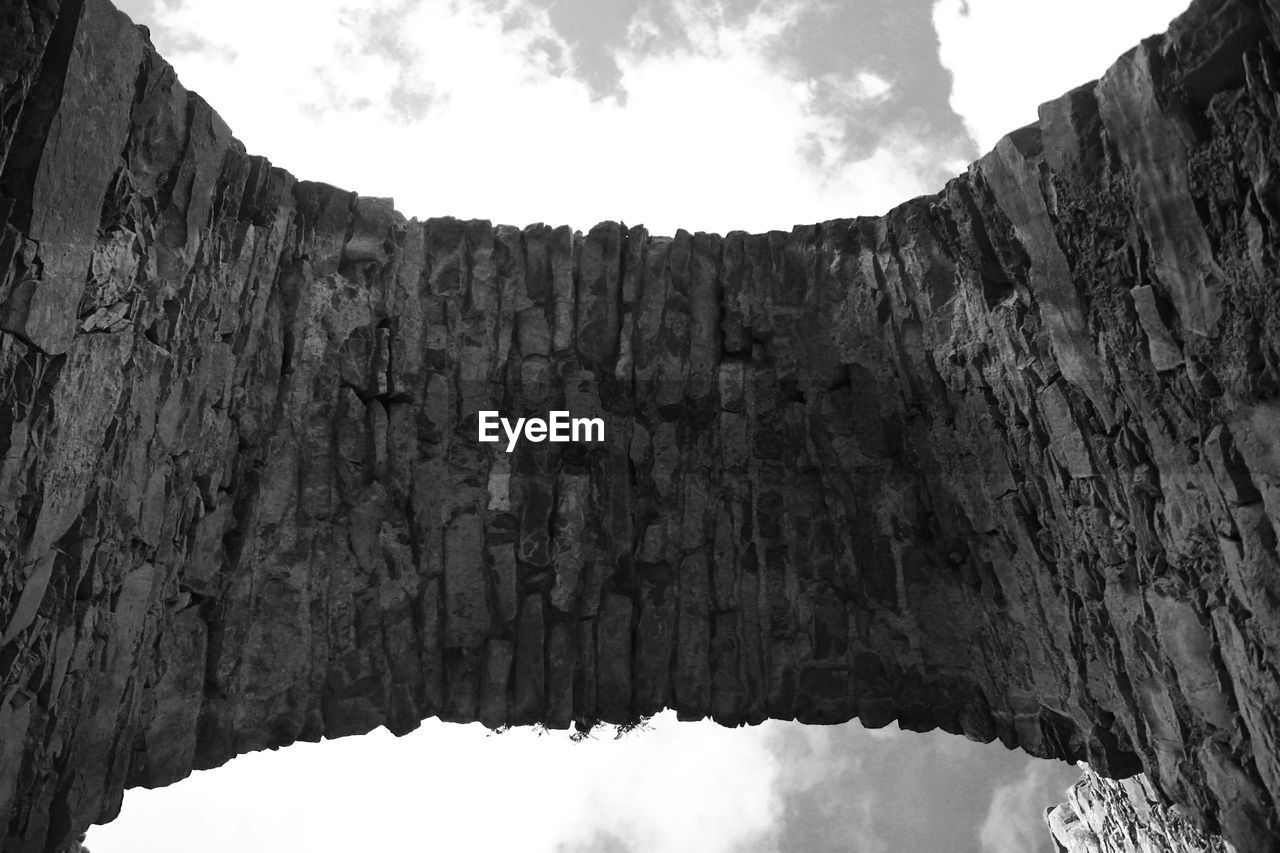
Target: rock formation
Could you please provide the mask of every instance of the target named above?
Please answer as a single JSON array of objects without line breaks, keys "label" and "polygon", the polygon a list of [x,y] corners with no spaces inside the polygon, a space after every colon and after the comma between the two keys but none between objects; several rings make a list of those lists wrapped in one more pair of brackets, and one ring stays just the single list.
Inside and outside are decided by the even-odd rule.
[{"label": "rock formation", "polygon": [[[589,230],[402,218],[387,201],[300,180],[245,151],[206,103],[184,90],[141,32],[104,0],[3,0],[0,4],[0,819],[6,851],[52,851],[117,812],[125,787],[164,785],[248,751],[387,727],[407,733],[424,717],[557,727],[631,721],[664,707],[734,726],[773,718],[946,730],[1124,777],[1146,769],[1153,789],[1244,852],[1280,850],[1280,561],[1280,291],[1276,282],[1280,195],[1280,1],[1198,0],[1169,30],[1123,56],[1101,80],[1062,96],[935,196],[910,200],[888,213],[762,234],[656,236],[612,222]],[[604,443],[478,443],[477,411],[542,415],[555,408],[606,419]]]},{"label": "rock formation", "polygon": [[1168,805],[1143,773],[1124,780],[1103,779],[1086,767],[1083,777],[1069,792],[1069,801],[1047,812],[1045,818],[1060,853],[1233,853],[1220,838],[1205,835],[1174,808]]}]

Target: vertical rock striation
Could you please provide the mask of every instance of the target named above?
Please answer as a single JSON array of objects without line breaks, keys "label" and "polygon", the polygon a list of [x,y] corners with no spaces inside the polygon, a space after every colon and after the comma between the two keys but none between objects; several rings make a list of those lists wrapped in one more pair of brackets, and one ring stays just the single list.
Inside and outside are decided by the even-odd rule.
[{"label": "vertical rock striation", "polygon": [[[245,149],[106,0],[0,2],[0,821],[7,851],[51,851],[117,812],[124,787],[164,785],[248,751],[387,727],[403,734],[425,717],[558,727],[633,720],[666,707],[733,726],[775,718],[945,730],[1049,758],[1087,761],[1104,777],[1149,773],[1151,788],[1243,851],[1280,850],[1280,563],[1280,313],[1276,229],[1280,227],[1280,9],[1273,0],[1199,0],[1167,32],[1131,50],[1101,79],[1042,106],[1040,122],[1012,133],[936,196],[914,199],[885,214],[762,233],[656,235],[611,222],[589,230],[402,218],[389,202],[299,180]],[[477,411],[539,416],[557,408],[606,420],[603,443],[478,443]]]}]

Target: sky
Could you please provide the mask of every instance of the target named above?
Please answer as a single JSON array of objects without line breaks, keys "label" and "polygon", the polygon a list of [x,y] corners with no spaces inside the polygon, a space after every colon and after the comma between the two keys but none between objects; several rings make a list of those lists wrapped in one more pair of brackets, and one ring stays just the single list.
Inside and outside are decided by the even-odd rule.
[{"label": "sky", "polygon": [[[394,200],[405,215],[480,218],[518,225],[541,221],[584,229],[605,218],[646,225],[651,232],[789,229],[794,224],[882,212],[910,197],[935,191],[1009,131],[1035,120],[1038,104],[1093,78],[1140,38],[1164,30],[1183,0],[328,0],[126,0],[118,4],[150,33],[185,85],[205,96],[249,149],[298,175]],[[646,730],[572,743],[564,734],[514,730],[501,734],[433,721],[400,740],[385,732],[249,755],[165,789],[128,791],[120,818],[88,834],[93,853],[400,850],[641,853],[1050,852],[1041,812],[1064,798],[1075,769],[951,736],[775,723],[735,731],[661,715]]]}]

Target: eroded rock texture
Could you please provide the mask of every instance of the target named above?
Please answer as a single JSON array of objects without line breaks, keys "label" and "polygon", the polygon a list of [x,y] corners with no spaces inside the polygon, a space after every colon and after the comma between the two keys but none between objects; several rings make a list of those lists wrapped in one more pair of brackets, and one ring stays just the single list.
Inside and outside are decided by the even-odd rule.
[{"label": "eroded rock texture", "polygon": [[1104,779],[1086,767],[1081,780],[1068,792],[1069,800],[1047,812],[1045,818],[1060,853],[1236,853],[1222,838],[1206,835],[1166,802],[1143,773],[1121,780]]},{"label": "eroded rock texture", "polygon": [[[1244,851],[1279,850],[1280,626],[1280,292],[1277,288],[1280,12],[1274,0],[1201,0],[1168,32],[1125,55],[1102,80],[1059,98],[936,196],[909,201],[882,217],[834,221],[777,233],[659,237],[609,222],[589,230],[403,218],[385,201],[299,180],[246,151],[106,0],[0,2],[0,383],[0,819],[10,851],[50,851],[116,812],[125,786],[166,784],[246,751],[388,727],[405,733],[428,715],[490,724],[624,722],[665,707],[732,725],[776,718],[941,729],[1126,776],[1145,767],[1157,791]],[[478,409],[514,415],[560,409],[607,418],[604,444],[523,444],[512,454],[475,440]]]}]

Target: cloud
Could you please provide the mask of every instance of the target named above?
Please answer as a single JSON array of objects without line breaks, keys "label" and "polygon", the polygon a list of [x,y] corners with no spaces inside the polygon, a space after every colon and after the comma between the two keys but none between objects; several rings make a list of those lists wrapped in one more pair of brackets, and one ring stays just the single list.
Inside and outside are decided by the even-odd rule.
[{"label": "cloud", "polygon": [[529,727],[492,735],[477,724],[462,726],[429,720],[418,730],[398,740],[382,729],[368,735],[245,755],[216,770],[197,773],[169,789],[127,791],[121,815],[114,823],[93,829],[87,845],[96,853],[159,853],[179,847],[188,853],[282,850],[332,851],[405,849],[414,846],[455,851],[521,850],[530,853],[582,853],[601,849],[610,853],[729,853],[759,837],[777,820],[779,804],[771,785],[780,768],[765,744],[769,726],[735,731],[707,723],[678,723],[671,712],[654,718],[652,731],[639,731],[615,741],[609,735],[573,744],[564,732],[539,735]]},{"label": "cloud", "polygon": [[587,784],[591,794],[586,812],[586,832],[616,834],[636,850],[646,853],[681,853],[688,850],[727,851],[767,830],[776,818],[777,805],[771,786],[780,766],[763,741],[769,729],[728,730],[710,723],[679,723],[670,711],[660,716],[652,731],[634,733],[621,740],[589,744],[595,750]]},{"label": "cloud", "polygon": [[1021,777],[997,787],[991,799],[991,804],[979,830],[983,853],[1023,853],[1036,849],[1051,849],[1047,831],[1042,818],[1044,809],[1066,801],[1067,797],[1060,767],[1046,762],[1037,762],[1028,765]]},{"label": "cloud", "polygon": [[905,734],[895,728],[867,730],[855,724],[831,727],[779,727],[768,742],[781,768],[774,781],[780,816],[761,850],[802,850],[806,853],[835,853],[853,849],[866,853],[891,853],[908,850],[946,850],[950,853],[1048,853],[1053,846],[1040,818],[1045,807],[1061,801],[1066,786],[1078,779],[1078,771],[1057,762],[1035,760],[1020,751],[1011,752],[998,745],[981,745],[941,732]]},{"label": "cloud", "polygon": [[1116,2],[1112,0],[1078,0],[1069,4],[1039,0],[937,0],[932,17],[940,44],[940,62],[954,75],[950,106],[963,118],[968,131],[983,152],[990,150],[1001,136],[1036,119],[1038,105],[1098,77],[1122,54],[1142,39],[1167,28],[1169,20],[1187,8],[1187,0],[1144,0],[1140,2]]},{"label": "cloud", "polygon": [[[807,853],[823,853],[852,850],[862,853],[892,853],[897,849],[883,830],[881,815],[885,805],[880,786],[883,776],[874,766],[874,748],[869,749],[870,733],[855,722],[842,727],[808,727],[797,725],[781,727],[773,732],[770,743],[781,769],[774,781],[774,792],[781,805],[779,818],[770,831],[768,850],[803,850]],[[899,739],[898,746],[912,747]]]},{"label": "cloud", "polygon": [[598,831],[587,840],[562,843],[556,847],[555,853],[633,853],[633,849],[621,836],[605,831]]},{"label": "cloud", "polygon": [[1051,849],[1040,816],[1045,806],[1056,804],[1075,775],[1069,768],[939,733],[868,732],[857,724],[822,727],[772,721],[757,727],[727,729],[708,722],[678,722],[670,711],[654,718],[652,728],[615,740],[607,734],[573,744],[564,732],[539,735],[529,727],[492,735],[477,724],[459,726],[428,719],[419,730],[397,740],[382,729],[364,736],[247,755],[165,789],[127,791],[120,818],[91,832],[88,846],[96,853],[160,853],[180,846],[188,853],[303,849],[317,853],[354,849],[400,849],[412,844],[456,851],[522,850],[531,853],[772,853],[776,851],[891,853],[903,850],[948,850],[957,853],[1017,853]]},{"label": "cloud", "polygon": [[[601,99],[571,68],[573,51],[542,7],[512,2],[484,5],[453,0],[314,0],[303,14],[288,0],[165,0],[157,6],[153,36],[186,85],[202,93],[250,148],[304,178],[322,180],[369,195],[390,196],[411,216],[453,215],[522,224],[544,220],[584,228],[606,218],[647,225],[656,233],[690,230],[765,230],[838,217],[879,213],[910,196],[938,190],[948,170],[962,166],[942,141],[895,126],[851,152],[849,128],[859,106],[893,99],[893,83],[870,69],[814,78],[778,49],[817,0],[766,1],[745,12],[714,3],[674,2],[661,22],[642,7],[631,20],[627,39],[615,57],[626,100]],[[684,34],[680,39],[656,37],[673,28]]]}]

